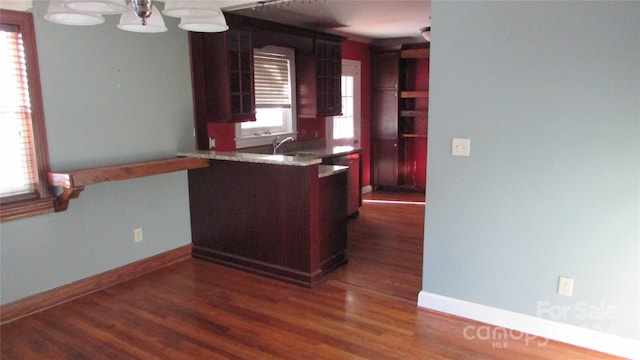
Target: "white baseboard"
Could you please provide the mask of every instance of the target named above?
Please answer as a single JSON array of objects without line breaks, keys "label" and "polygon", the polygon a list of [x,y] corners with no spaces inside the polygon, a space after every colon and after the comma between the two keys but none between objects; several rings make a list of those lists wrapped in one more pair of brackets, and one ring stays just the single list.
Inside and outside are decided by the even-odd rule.
[{"label": "white baseboard", "polygon": [[538,341],[543,338],[570,344],[631,359],[640,359],[640,341],[563,323],[546,319],[465,301],[427,292],[421,291],[418,297],[418,306],[424,308],[478,321],[507,329],[513,330],[539,337]]},{"label": "white baseboard", "polygon": [[367,186],[362,187],[362,194],[365,194],[373,191],[373,189],[371,185],[367,185]]}]

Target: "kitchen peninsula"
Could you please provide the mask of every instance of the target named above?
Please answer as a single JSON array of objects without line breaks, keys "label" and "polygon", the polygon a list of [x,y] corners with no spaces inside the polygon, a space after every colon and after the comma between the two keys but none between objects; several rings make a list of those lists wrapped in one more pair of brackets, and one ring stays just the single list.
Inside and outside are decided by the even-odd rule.
[{"label": "kitchen peninsula", "polygon": [[239,152],[196,151],[177,154],[181,156],[209,159],[210,167],[189,171],[189,190],[193,249],[192,254],[196,257],[307,287],[311,287],[322,281],[328,272],[347,262],[346,248],[347,242],[347,167],[336,165],[323,165],[321,157],[259,154]]}]

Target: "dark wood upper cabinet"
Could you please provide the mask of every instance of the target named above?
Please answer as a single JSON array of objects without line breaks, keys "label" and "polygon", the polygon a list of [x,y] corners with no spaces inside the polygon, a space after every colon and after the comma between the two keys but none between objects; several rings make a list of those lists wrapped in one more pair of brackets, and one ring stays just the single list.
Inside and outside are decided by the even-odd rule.
[{"label": "dark wood upper cabinet", "polygon": [[255,116],[253,70],[253,48],[251,40],[251,33],[246,31],[231,30],[227,33],[228,55],[229,62],[230,96],[230,110],[231,120],[235,122],[240,121],[248,121],[255,120]]},{"label": "dark wood upper cabinet", "polygon": [[336,116],[342,114],[341,101],[341,42],[317,39],[314,42],[314,52],[310,54],[301,54],[296,57],[297,106],[298,116],[304,118],[315,118],[319,116]]},{"label": "dark wood upper cabinet", "polygon": [[251,32],[242,30],[229,30],[223,33],[205,33],[189,32],[191,55],[193,94],[198,149],[209,149],[209,143],[207,129],[207,123],[255,121],[254,89],[253,74],[253,47],[251,37]]},{"label": "dark wood upper cabinet", "polygon": [[318,106],[318,115],[333,116],[342,114],[341,101],[341,44],[337,42],[321,40],[316,40],[315,45],[315,54],[317,58],[317,78],[318,86],[317,90]]},{"label": "dark wood upper cabinet", "polygon": [[390,51],[388,52],[375,52],[372,57],[372,85],[374,90],[399,90],[399,76],[400,56],[397,51]]}]

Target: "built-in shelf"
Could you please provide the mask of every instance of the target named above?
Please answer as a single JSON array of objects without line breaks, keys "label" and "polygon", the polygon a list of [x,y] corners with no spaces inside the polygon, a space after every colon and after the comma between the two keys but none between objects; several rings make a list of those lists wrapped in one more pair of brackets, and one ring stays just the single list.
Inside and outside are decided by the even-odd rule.
[{"label": "built-in shelf", "polygon": [[428,91],[401,91],[401,98],[428,98]]},{"label": "built-in shelf", "polygon": [[401,110],[400,112],[400,116],[403,117],[424,117],[428,116],[428,111],[426,110]]},{"label": "built-in shelf", "polygon": [[401,50],[400,55],[401,59],[418,58],[428,58],[430,55],[430,48],[421,48],[419,49],[409,49]]},{"label": "built-in shelf", "polygon": [[48,172],[49,185],[56,187],[61,187],[62,191],[55,200],[54,207],[56,212],[67,210],[69,200],[77,198],[86,185],[96,184],[101,182],[123,180],[149,176],[185,170],[207,167],[209,166],[209,160],[200,158],[175,157],[177,158],[172,158],[133,163],[60,172]]},{"label": "built-in shelf", "polygon": [[406,138],[427,138],[427,135],[419,134],[414,134],[406,133],[401,135],[403,136],[401,137]]}]

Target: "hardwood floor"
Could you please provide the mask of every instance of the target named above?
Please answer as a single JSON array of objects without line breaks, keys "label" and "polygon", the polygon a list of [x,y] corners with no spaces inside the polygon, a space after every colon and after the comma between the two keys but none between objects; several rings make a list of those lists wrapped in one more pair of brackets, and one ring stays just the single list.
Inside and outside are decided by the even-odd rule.
[{"label": "hardwood floor", "polygon": [[349,222],[348,251],[349,263],[331,274],[330,280],[347,285],[416,303],[418,293],[421,289],[422,261],[423,256],[424,194],[416,193],[384,192],[367,193],[363,198],[364,205],[360,210],[360,215]]},{"label": "hardwood floor", "polygon": [[[613,357],[559,343],[515,335],[499,341],[482,340],[465,329],[478,329],[487,325],[415,307],[415,297],[420,288],[421,242],[414,239],[416,235],[396,235],[404,229],[421,229],[423,205],[401,204],[365,203],[360,216],[351,222],[349,231],[353,241],[350,251],[350,263],[322,284],[311,290],[227,268],[200,260],[190,259],[4,325],[0,329],[0,358],[5,359],[398,359],[608,359]],[[384,227],[389,221],[395,230]],[[401,220],[392,213],[403,213]]]}]

